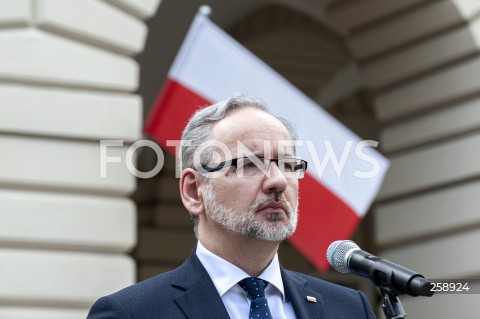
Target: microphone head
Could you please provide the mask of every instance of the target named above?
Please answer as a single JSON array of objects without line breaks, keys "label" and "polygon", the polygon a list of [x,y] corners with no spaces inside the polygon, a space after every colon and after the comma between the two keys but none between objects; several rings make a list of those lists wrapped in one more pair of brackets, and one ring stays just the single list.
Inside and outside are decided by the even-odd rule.
[{"label": "microphone head", "polygon": [[327,252],[327,259],[331,266],[339,272],[344,273],[349,272],[348,263],[348,257],[351,251],[360,249],[358,245],[354,242],[350,240],[339,240],[334,242],[328,247]]}]

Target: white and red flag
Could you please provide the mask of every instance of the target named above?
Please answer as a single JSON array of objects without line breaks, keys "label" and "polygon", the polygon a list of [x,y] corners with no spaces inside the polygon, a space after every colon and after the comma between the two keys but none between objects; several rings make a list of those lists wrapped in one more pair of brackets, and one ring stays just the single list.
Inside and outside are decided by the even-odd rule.
[{"label": "white and red flag", "polygon": [[166,140],[180,140],[182,131],[191,115],[200,107],[223,100],[238,92],[242,92],[260,98],[266,102],[271,112],[290,121],[298,134],[298,140],[303,144],[297,147],[297,155],[309,163],[306,177],[300,180],[300,217],[296,233],[288,241],[320,270],[324,271],[329,267],[325,254],[330,243],[336,240],[349,238],[362,218],[366,214],[378,191],[389,164],[388,160],[335,119],[281,76],[203,15],[197,15],[168,74],[167,79],[146,122],[145,131],[165,148],[174,152],[174,147],[167,146]]}]

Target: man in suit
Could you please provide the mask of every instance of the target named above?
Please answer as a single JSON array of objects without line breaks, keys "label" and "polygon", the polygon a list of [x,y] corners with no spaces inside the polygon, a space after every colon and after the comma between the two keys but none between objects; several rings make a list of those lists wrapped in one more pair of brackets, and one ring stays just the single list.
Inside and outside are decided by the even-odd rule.
[{"label": "man in suit", "polygon": [[195,319],[248,318],[305,318],[358,319],[375,317],[363,293],[282,268],[278,260],[277,252],[280,242],[292,235],[296,227],[298,200],[298,179],[303,177],[307,166],[306,162],[295,157],[295,149],[292,142],[296,136],[287,122],[270,114],[260,100],[246,96],[237,96],[200,110],[191,118],[182,135],[180,191],[183,204],[190,213],[194,222],[194,229],[198,242],[188,259],[178,268],[127,288],[98,300],[91,309],[88,319],[111,318],[191,318]]}]

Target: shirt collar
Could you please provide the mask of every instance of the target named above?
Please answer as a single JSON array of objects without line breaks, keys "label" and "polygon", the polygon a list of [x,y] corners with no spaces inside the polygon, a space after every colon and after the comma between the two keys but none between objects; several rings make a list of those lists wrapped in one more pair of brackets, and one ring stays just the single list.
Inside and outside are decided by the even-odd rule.
[{"label": "shirt collar", "polygon": [[[197,243],[196,254],[199,259],[207,271],[213,282],[220,296],[222,296],[241,280],[250,276],[248,274],[238,267],[211,252],[207,249],[199,242]],[[278,259],[278,254],[276,253],[268,266],[259,277],[269,282],[269,284],[275,287],[282,294],[282,298],[285,302],[285,296],[283,283],[280,270],[280,265]]]}]

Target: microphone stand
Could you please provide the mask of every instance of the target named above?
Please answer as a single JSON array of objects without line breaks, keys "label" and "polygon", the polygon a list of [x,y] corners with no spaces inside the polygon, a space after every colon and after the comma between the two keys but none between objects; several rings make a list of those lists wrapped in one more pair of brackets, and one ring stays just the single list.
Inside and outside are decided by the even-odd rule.
[{"label": "microphone stand", "polygon": [[382,309],[387,319],[406,319],[407,316],[398,296],[399,295],[391,290],[390,288],[380,287],[380,291],[382,295]]}]

